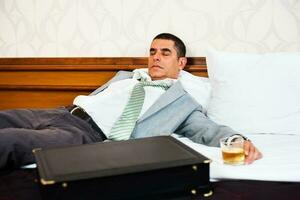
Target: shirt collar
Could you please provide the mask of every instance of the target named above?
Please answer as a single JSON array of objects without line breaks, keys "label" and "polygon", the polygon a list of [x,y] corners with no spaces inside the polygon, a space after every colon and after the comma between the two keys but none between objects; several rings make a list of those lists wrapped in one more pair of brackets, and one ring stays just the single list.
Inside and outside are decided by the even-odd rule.
[{"label": "shirt collar", "polygon": [[[133,79],[139,80],[137,79],[143,79],[147,81],[152,81],[151,78],[148,73],[148,69],[146,68],[139,68],[141,69],[137,69],[133,70],[134,76],[133,74]],[[177,80],[178,79],[167,78],[159,81],[165,81],[170,83],[171,82],[172,84],[176,82]]]}]

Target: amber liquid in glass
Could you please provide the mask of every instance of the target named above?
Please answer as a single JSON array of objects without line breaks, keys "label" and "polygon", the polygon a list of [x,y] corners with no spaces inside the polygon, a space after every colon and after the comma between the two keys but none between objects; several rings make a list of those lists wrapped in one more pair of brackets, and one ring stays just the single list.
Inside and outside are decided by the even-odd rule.
[{"label": "amber liquid in glass", "polygon": [[223,160],[225,164],[238,165],[244,164],[245,157],[244,150],[243,148],[235,147],[229,147],[231,148],[226,148],[222,149],[222,152]]}]

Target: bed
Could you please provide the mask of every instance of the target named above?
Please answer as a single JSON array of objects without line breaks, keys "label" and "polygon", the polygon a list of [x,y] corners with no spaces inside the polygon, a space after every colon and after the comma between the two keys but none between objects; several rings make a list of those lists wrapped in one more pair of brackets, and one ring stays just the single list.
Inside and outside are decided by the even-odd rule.
[{"label": "bed", "polygon": [[[219,148],[209,147],[194,143],[186,138],[177,138],[179,140],[208,157],[212,160],[210,174],[215,194],[205,199],[300,199],[300,171],[300,163],[299,150],[300,136],[293,131],[289,132],[282,129],[281,132],[268,131],[262,132],[266,127],[251,121],[251,117],[257,117],[253,105],[248,105],[247,116],[240,116],[232,110],[228,120],[222,113],[228,113],[227,109],[237,107],[237,111],[245,108],[237,102],[225,104],[216,100],[224,98],[226,103],[233,99],[244,101],[249,99],[250,88],[255,87],[257,92],[262,85],[255,85],[261,78],[265,81],[266,77],[259,77],[262,74],[271,72],[260,70],[263,68],[255,68],[256,64],[266,60],[256,55],[247,56],[232,54],[210,51],[208,65],[215,67],[207,69],[206,58],[202,57],[189,57],[187,67],[185,68],[189,82],[185,85],[199,102],[206,107],[209,116],[219,123],[227,124],[240,130],[254,142],[263,153],[264,158],[248,166],[227,166],[222,163]],[[71,105],[74,97],[80,94],[88,94],[111,78],[118,70],[133,70],[137,68],[146,68],[148,59],[141,57],[85,58],[73,58],[0,58],[0,109],[21,108],[50,108]],[[36,169],[19,169],[11,171],[1,171],[0,176],[0,200],[18,200],[25,199],[36,200],[41,199],[36,181]],[[240,75],[242,67],[235,68],[227,73],[218,68],[221,62],[231,66],[235,57],[239,57],[236,62],[239,67],[241,62],[248,63],[247,70],[242,71],[251,76],[251,80]],[[276,68],[279,74],[277,78],[296,79],[296,72],[285,75],[284,70],[299,72],[300,67],[298,63],[295,68]],[[297,82],[288,82],[288,86],[295,89],[290,92],[295,92],[293,99],[299,99]],[[251,85],[239,85],[240,88],[234,88],[240,79],[245,80],[245,84],[250,81]],[[213,110],[208,103],[208,97],[215,97]],[[291,62],[293,66],[298,62],[300,56],[296,53],[296,62]],[[202,87],[191,87],[191,83],[202,85]],[[252,102],[258,104],[259,96],[253,96],[256,101]],[[223,89],[231,94],[224,97]],[[248,125],[250,120],[252,126],[239,126],[244,123]],[[258,75],[258,80],[253,81],[253,75]],[[230,77],[230,81],[222,78],[226,76]],[[245,92],[245,86],[249,86],[248,92]],[[239,120],[232,120],[233,117],[240,117]],[[250,59],[254,60],[249,69]],[[289,66],[287,62],[284,62],[285,66]],[[278,63],[272,58],[272,62]],[[227,65],[225,69],[231,69]],[[276,87],[282,87],[279,83]],[[289,130],[297,128],[293,126]],[[238,73],[234,70],[239,69]],[[264,88],[263,92],[268,90]],[[202,100],[204,95],[206,99]],[[258,128],[254,130],[253,126]],[[283,64],[279,62],[279,66]],[[297,108],[294,113],[297,113]],[[263,121],[263,118],[258,118]],[[242,121],[244,119],[249,121]]]}]

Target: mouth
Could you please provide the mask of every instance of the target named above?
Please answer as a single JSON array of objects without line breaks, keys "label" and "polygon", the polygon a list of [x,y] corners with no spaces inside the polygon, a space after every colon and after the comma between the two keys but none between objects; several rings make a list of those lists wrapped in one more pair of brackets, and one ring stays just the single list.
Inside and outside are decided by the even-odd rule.
[{"label": "mouth", "polygon": [[150,67],[155,69],[156,68],[162,69],[164,68],[158,65],[153,65]]}]

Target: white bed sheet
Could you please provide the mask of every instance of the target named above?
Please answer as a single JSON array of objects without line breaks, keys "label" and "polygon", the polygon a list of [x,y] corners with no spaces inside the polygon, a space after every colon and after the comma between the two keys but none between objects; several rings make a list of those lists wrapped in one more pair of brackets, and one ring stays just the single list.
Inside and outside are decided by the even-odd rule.
[{"label": "white bed sheet", "polygon": [[255,180],[278,181],[300,182],[300,135],[291,135],[269,134],[260,134],[254,135],[245,135],[250,138],[263,154],[263,158],[249,165],[233,166],[223,164],[221,156],[220,148],[207,146],[195,143],[186,138],[179,138],[177,139],[204,155],[212,160],[210,167],[210,176],[212,180],[236,179],[241,180]]},{"label": "white bed sheet", "polygon": [[[192,142],[192,141],[187,138],[180,138],[173,136],[177,139],[212,160],[210,167],[210,177],[212,181],[225,180],[223,179],[244,180],[254,180],[277,181],[300,182],[300,135],[291,135],[269,134],[260,134],[254,135],[245,135],[250,138],[263,154],[263,158],[249,165],[234,166],[223,164],[221,156],[220,148],[216,147],[210,147]],[[22,167],[25,168],[33,168],[37,166],[34,164]]]}]

